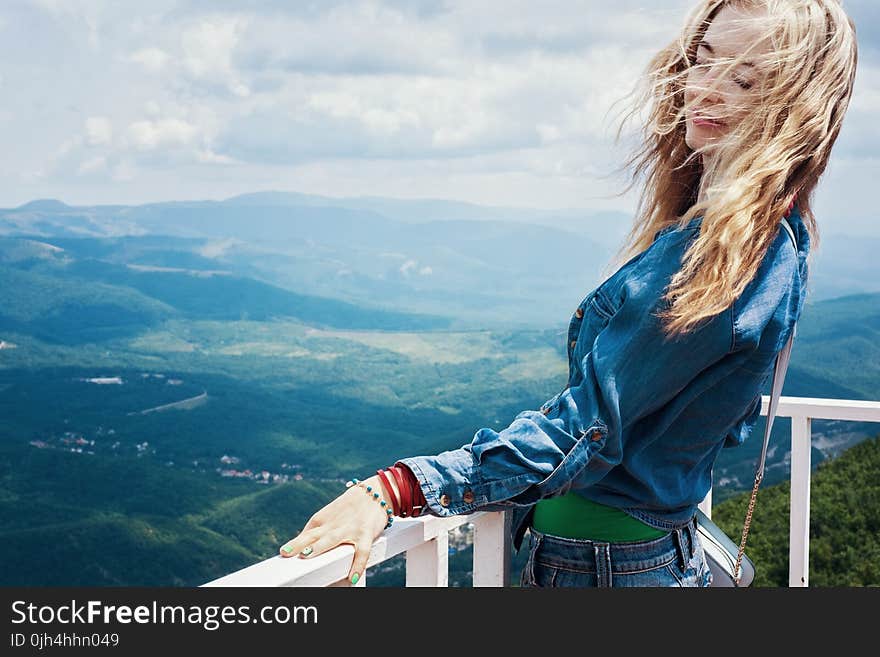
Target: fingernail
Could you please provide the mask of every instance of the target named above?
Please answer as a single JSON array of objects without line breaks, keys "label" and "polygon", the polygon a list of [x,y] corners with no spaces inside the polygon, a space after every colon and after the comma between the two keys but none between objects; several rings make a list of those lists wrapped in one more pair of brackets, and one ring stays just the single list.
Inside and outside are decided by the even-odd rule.
[{"label": "fingernail", "polygon": [[283,546],[281,549],[284,553],[289,555],[293,550],[294,549],[290,546]]},{"label": "fingernail", "polygon": [[359,573],[355,572],[351,577],[351,584],[357,584],[357,583],[359,579]]}]

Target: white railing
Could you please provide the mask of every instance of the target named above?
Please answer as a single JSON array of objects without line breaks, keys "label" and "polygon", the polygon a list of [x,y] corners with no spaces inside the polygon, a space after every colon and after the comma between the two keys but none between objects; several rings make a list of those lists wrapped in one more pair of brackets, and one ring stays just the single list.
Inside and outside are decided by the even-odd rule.
[{"label": "white railing", "polygon": [[[805,587],[809,585],[809,530],[810,508],[811,440],[811,423],[813,419],[880,422],[880,402],[796,397],[780,397],[777,417],[791,417],[791,486],[789,577],[789,587]],[[762,414],[767,414],[770,397],[764,396],[762,402]]]},{"label": "white railing", "polygon": [[[473,545],[474,551],[473,580],[474,586],[505,586],[510,560],[499,556],[509,554],[504,514],[499,512],[478,512],[473,514],[441,518],[430,516],[418,518],[398,518],[373,544],[367,566],[373,566],[401,553],[406,553],[406,586],[444,587],[448,585],[448,536],[450,530],[468,523],[473,523]],[[323,554],[306,559],[276,556],[207,583],[202,586],[346,586],[354,551],[351,545],[345,544]],[[356,586],[365,586],[367,577],[362,576]]]},{"label": "white railing", "polygon": [[[450,530],[468,523],[473,523],[473,585],[499,587],[508,585],[510,547],[506,514],[498,512],[480,512],[469,515],[441,518],[430,516],[412,519],[398,519],[373,545],[368,562],[368,568],[402,553],[406,553],[406,586],[448,586],[448,534]],[[777,409],[777,417],[792,418],[791,443],[791,490],[789,587],[808,587],[811,448],[811,420],[816,419],[880,422],[880,402],[792,397],[782,396]],[[353,546],[342,545],[321,555],[307,559],[285,558],[278,555],[209,582],[202,586],[345,586],[353,555]],[[711,492],[699,507],[708,515],[711,511]],[[763,396],[761,413],[766,415],[770,397]],[[367,577],[363,576],[356,586],[365,586]]]}]

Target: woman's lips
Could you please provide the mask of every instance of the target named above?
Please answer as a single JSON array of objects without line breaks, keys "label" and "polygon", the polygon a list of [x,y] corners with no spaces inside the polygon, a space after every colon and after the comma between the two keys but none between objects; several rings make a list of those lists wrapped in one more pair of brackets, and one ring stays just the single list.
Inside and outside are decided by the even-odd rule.
[{"label": "woman's lips", "polygon": [[723,126],[723,123],[705,118],[697,115],[691,114],[691,120],[695,126],[715,128],[719,128]]}]

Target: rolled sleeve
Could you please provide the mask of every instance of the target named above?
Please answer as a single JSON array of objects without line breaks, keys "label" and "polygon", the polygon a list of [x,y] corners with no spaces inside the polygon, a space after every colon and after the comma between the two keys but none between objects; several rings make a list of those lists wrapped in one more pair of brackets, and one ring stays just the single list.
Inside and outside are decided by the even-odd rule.
[{"label": "rolled sleeve", "polygon": [[419,482],[430,512],[435,515],[445,516],[531,504],[541,496],[548,496],[583,468],[604,442],[607,428],[600,420],[592,423],[589,430],[574,436],[566,431],[564,418],[548,418],[538,411],[520,412],[510,425],[499,433],[487,427],[478,430],[470,444],[432,456],[409,457],[396,462],[410,468]]}]

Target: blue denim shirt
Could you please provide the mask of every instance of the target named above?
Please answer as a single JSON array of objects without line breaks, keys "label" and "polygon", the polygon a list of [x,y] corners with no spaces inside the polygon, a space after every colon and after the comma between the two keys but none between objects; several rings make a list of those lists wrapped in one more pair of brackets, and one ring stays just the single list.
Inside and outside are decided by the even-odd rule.
[{"label": "blue denim shirt", "polygon": [[566,387],[536,410],[521,411],[505,429],[480,428],[468,445],[435,455],[400,459],[417,476],[431,514],[441,517],[478,511],[513,509],[513,541],[517,551],[536,501],[574,491],[595,502],[613,506],[658,529],[669,530],[685,525],[711,487],[713,463],[722,447],[739,445],[746,439],[759,416],[762,390],[772,373],[774,362],[802,311],[806,290],[809,237],[796,206],[788,218],[797,248],[782,225],[755,277],[730,307],[683,337],[666,340],[654,312],[662,308],[662,295],[673,274],[680,269],[687,244],[699,234],[700,216],[683,228],[672,226],[658,232],[651,246],[625,264],[582,300],[571,319],[568,331],[569,378]]}]

